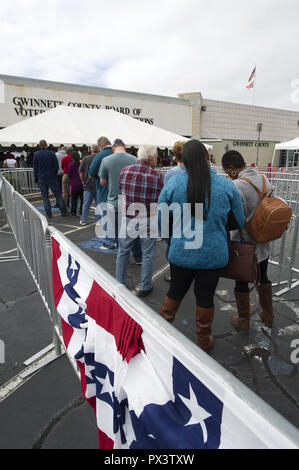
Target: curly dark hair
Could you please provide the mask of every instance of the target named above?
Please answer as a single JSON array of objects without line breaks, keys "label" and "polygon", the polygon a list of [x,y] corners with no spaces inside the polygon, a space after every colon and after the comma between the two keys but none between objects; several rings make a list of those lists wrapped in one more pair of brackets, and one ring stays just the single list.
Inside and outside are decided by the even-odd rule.
[{"label": "curly dark hair", "polygon": [[222,160],[222,166],[224,170],[228,169],[231,165],[235,168],[242,168],[247,165],[246,164],[243,157],[238,151],[234,150],[229,150],[223,155]]}]

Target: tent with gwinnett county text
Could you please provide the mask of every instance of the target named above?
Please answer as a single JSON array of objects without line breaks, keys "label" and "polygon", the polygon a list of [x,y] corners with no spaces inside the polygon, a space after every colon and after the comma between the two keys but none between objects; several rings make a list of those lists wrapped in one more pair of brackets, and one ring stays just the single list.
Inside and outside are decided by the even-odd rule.
[{"label": "tent with gwinnett county text", "polygon": [[[25,144],[32,146],[36,146],[42,139],[46,140],[49,145],[59,146],[60,144],[82,146],[95,144],[100,136],[105,136],[109,138],[112,143],[117,137],[122,139],[128,147],[132,146],[139,147],[140,145],[147,144],[155,145],[160,148],[172,148],[176,141],[186,141],[190,139],[163,129],[140,121],[120,113],[113,110],[99,109],[91,109],[73,108],[62,105],[41,114],[34,116],[12,125],[0,131],[0,145],[7,146],[14,144],[19,147]],[[213,147],[204,144],[208,150]]]}]

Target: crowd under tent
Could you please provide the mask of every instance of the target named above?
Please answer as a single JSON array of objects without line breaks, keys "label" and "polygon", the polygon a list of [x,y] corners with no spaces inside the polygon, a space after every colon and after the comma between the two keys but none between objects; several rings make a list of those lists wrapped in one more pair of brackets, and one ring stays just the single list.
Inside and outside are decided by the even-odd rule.
[{"label": "crowd under tent", "polygon": [[[187,141],[188,139],[182,136],[143,122],[110,109],[94,109],[74,108],[61,105],[46,112],[24,120],[0,130],[0,143],[3,147],[7,147],[13,144],[18,147],[22,147],[26,145],[30,147],[35,147],[42,139],[46,140],[48,144],[57,147],[62,144],[69,146],[74,144],[78,147],[87,146],[97,143],[97,139],[101,136],[107,136],[112,143],[117,138],[123,139],[127,147],[138,147],[144,144],[151,144],[156,146],[161,149],[171,149],[176,141]],[[213,147],[204,144],[209,151]]]}]

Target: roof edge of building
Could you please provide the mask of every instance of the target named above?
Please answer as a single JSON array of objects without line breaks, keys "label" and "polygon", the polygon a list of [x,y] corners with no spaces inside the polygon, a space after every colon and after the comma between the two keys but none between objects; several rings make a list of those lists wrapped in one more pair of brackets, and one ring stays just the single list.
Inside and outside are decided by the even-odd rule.
[{"label": "roof edge of building", "polygon": [[9,85],[32,86],[37,87],[39,86],[69,91],[78,91],[84,93],[102,94],[102,95],[127,96],[146,99],[154,101],[165,101],[178,104],[190,105],[190,100],[179,97],[175,97],[145,93],[99,87],[91,85],[84,85],[72,83],[53,81],[41,79],[0,74],[0,80]]},{"label": "roof edge of building", "polygon": [[264,106],[260,105],[255,105],[244,103],[233,102],[220,100],[215,99],[203,98],[203,104],[208,104],[208,102],[215,102],[223,104],[238,106],[243,106],[247,107],[251,109],[255,108],[262,109],[269,111],[281,111],[289,113],[293,113],[294,115],[298,114],[299,116],[299,109],[298,111],[281,108],[277,108]]}]

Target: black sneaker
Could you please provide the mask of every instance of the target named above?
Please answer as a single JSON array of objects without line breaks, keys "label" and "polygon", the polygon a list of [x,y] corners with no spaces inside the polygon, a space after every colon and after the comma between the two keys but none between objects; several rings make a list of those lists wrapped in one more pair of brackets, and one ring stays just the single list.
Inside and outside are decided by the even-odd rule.
[{"label": "black sneaker", "polygon": [[113,244],[108,244],[104,242],[103,241],[102,246],[107,249],[113,250],[117,248],[117,245],[115,244],[111,245]]},{"label": "black sneaker", "polygon": [[138,297],[145,297],[150,294],[153,290],[153,287],[150,288],[152,289],[146,290],[139,290],[136,295]]}]

